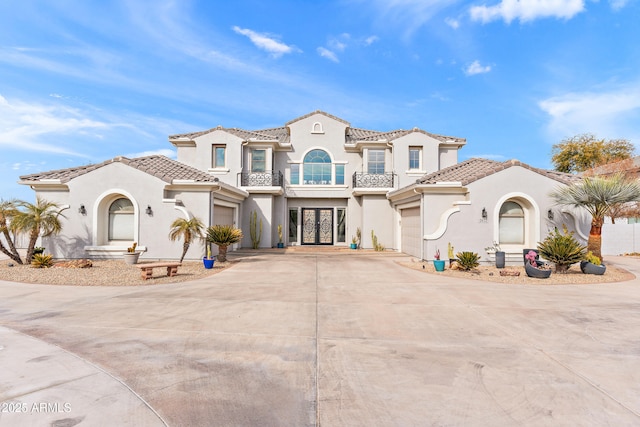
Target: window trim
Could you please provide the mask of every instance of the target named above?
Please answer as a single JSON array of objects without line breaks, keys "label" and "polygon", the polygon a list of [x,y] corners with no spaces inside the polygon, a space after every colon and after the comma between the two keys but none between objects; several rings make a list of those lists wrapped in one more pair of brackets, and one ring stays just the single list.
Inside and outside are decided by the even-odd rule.
[{"label": "window trim", "polygon": [[[212,168],[210,169],[223,170],[221,169],[226,169],[227,160],[226,151],[226,144],[212,144],[212,157],[211,162]],[[218,149],[222,149],[224,158],[223,160],[224,164],[220,165],[218,164],[217,151]]]}]

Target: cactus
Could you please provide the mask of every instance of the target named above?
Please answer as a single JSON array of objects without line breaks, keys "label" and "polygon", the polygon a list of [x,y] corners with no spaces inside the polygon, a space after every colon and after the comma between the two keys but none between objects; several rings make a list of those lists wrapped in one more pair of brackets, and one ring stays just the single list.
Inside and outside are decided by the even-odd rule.
[{"label": "cactus", "polygon": [[385,249],[383,245],[378,243],[378,239],[373,230],[371,231],[372,241],[373,247],[375,251],[384,251],[384,249]]},{"label": "cactus", "polygon": [[454,259],[454,247],[450,244],[452,243],[448,243],[448,258],[451,259],[449,260]]},{"label": "cactus", "polygon": [[261,218],[259,224],[259,229],[257,229],[257,212],[253,211],[250,215],[250,235],[252,242],[252,248],[256,250],[259,246],[261,238],[263,225]]},{"label": "cactus", "polygon": [[138,243],[134,242],[131,247],[127,248],[127,252],[130,253],[135,253],[135,250],[137,246],[137,244]]}]

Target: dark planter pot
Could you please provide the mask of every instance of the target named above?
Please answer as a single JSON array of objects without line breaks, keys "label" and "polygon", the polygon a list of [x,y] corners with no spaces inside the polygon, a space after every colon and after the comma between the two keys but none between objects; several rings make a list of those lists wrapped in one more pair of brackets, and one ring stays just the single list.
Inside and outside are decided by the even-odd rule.
[{"label": "dark planter pot", "polygon": [[213,259],[203,258],[203,262],[205,270],[206,269],[212,269],[214,266],[215,259]]},{"label": "dark planter pot", "polygon": [[580,264],[581,271],[585,274],[589,274],[602,275],[604,274],[606,270],[606,266],[604,264],[598,265],[592,263],[587,261],[581,261]]},{"label": "dark planter pot", "polygon": [[496,267],[499,268],[504,268],[505,266],[506,253],[503,251],[496,251],[495,254]]},{"label": "dark planter pot", "polygon": [[34,249],[33,251],[32,258],[33,260],[33,257],[37,254],[43,254],[45,250],[45,248],[40,248],[42,249]]},{"label": "dark planter pot", "polygon": [[536,254],[536,260],[540,259],[539,258],[539,254],[537,250],[535,249],[523,249],[523,260],[525,267],[529,262],[525,257],[528,253],[530,251],[534,251]]},{"label": "dark planter pot", "polygon": [[525,264],[525,269],[527,276],[535,278],[549,278],[551,274],[552,270],[544,270],[537,268],[528,263]]},{"label": "dark planter pot", "polygon": [[284,248],[284,244],[282,242],[278,242],[280,243],[277,243],[277,248]]},{"label": "dark planter pot", "polygon": [[350,249],[357,249],[357,243],[350,243]]},{"label": "dark planter pot", "polygon": [[444,271],[445,267],[445,261],[443,260],[434,260],[433,263],[436,271],[440,271],[438,272]]}]

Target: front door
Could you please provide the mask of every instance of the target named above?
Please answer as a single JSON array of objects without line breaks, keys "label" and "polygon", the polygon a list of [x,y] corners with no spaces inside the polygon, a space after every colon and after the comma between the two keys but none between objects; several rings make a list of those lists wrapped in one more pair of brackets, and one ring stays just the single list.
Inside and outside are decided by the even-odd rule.
[{"label": "front door", "polygon": [[302,244],[311,245],[333,245],[333,208],[302,208],[302,217],[303,221],[302,228]]}]

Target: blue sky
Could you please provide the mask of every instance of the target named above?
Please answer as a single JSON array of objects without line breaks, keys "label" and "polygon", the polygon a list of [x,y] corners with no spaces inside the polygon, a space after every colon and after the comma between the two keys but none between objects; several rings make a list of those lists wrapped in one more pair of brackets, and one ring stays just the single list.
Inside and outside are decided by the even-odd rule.
[{"label": "blue sky", "polygon": [[315,1],[301,0],[167,1],[21,0],[0,3],[0,198],[34,199],[33,191],[16,183],[20,175],[105,161],[118,155],[135,156],[158,153],[176,157],[167,135],[207,129],[218,125],[254,129],[280,126],[292,119],[319,109],[347,120],[355,127],[385,131],[418,127],[430,132],[468,138],[459,160],[480,156],[500,160],[515,158],[537,167],[550,168],[550,146],[570,136],[588,131],[604,138],[626,138],[636,145],[640,140],[640,6],[636,0],[339,0]]}]

